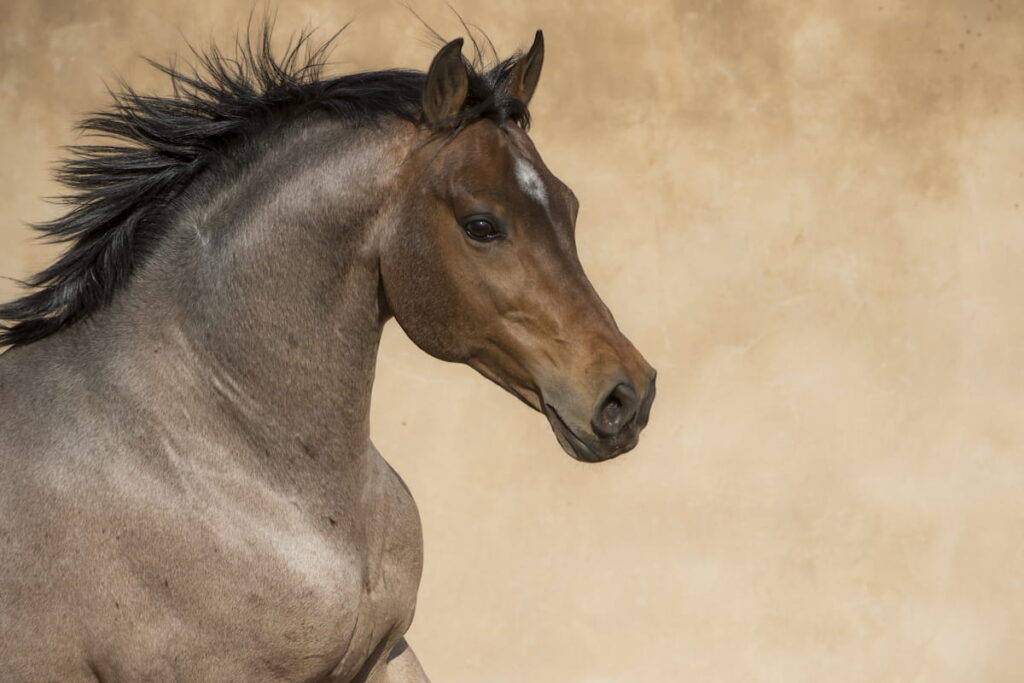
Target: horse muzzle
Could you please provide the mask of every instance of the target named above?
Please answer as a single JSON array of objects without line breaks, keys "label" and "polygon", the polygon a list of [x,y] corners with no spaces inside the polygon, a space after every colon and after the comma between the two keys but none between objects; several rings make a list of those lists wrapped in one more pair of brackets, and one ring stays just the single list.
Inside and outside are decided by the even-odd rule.
[{"label": "horse muzzle", "polygon": [[[567,419],[552,403],[545,402],[543,411],[549,421],[559,443],[568,454],[577,460],[594,463],[611,459],[631,450],[638,444],[640,433],[647,423],[656,393],[655,379],[657,374],[652,368],[647,383],[641,395],[629,380],[619,380],[603,393],[591,412],[589,424],[585,426],[575,424],[571,417]],[[567,416],[573,411],[566,411]]]}]

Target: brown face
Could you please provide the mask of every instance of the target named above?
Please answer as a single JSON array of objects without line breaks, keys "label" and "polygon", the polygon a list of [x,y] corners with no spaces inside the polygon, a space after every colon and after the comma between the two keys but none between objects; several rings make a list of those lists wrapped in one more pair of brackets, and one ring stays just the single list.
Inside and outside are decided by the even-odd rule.
[{"label": "brown face", "polygon": [[454,137],[431,140],[419,148],[406,162],[404,183],[409,189],[400,208],[401,223],[383,246],[381,265],[384,288],[391,311],[411,339],[427,352],[444,360],[465,362],[547,416],[562,447],[576,459],[593,462],[609,459],[633,448],[646,423],[655,393],[655,371],[626,339],[585,276],[577,256],[574,237],[578,204],[571,190],[548,171],[526,134],[517,127],[484,120],[471,124]]}]

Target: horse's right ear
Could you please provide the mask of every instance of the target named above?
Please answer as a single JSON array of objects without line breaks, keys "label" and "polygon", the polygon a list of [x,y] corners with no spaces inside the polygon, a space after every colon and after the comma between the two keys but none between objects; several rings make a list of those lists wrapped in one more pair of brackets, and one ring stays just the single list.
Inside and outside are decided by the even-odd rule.
[{"label": "horse's right ear", "polygon": [[422,98],[422,105],[427,121],[432,125],[437,126],[455,117],[463,107],[468,93],[469,77],[461,52],[464,39],[458,38],[445,45],[434,58],[428,71]]}]

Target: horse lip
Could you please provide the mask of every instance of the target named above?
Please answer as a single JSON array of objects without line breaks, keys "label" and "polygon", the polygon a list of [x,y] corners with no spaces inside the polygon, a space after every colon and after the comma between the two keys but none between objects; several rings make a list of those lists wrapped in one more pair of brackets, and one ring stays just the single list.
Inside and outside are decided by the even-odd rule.
[{"label": "horse lip", "polygon": [[614,456],[603,457],[595,452],[580,438],[574,432],[566,423],[552,404],[545,403],[545,413],[561,446],[570,456],[579,461],[593,463],[600,462]]}]

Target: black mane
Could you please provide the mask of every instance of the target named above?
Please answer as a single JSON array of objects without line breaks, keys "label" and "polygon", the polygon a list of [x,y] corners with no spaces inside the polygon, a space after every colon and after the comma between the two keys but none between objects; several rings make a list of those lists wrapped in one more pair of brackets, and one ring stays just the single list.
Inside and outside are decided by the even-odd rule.
[{"label": "black mane", "polygon": [[[36,291],[0,306],[0,346],[29,344],[86,317],[105,304],[128,279],[166,227],[164,208],[219,155],[230,153],[231,144],[282,121],[319,111],[367,125],[392,117],[426,126],[420,101],[426,74],[409,70],[386,70],[322,79],[325,58],[336,36],[315,46],[308,31],[300,34],[278,59],[272,52],[269,25],[238,43],[236,56],[228,57],[214,47],[204,53],[193,51],[196,63],[185,69],[149,62],[171,79],[172,95],[164,97],[139,94],[124,84],[109,109],[92,114],[78,125],[82,131],[110,139],[112,143],[70,147],[71,157],[58,169],[57,178],[72,191],[60,200],[71,208],[61,219],[34,226],[47,240],[71,245],[56,262],[22,284]],[[528,127],[529,115],[524,104],[508,95],[506,86],[519,55],[485,68],[478,44],[475,56],[467,65],[470,76],[469,94],[463,111],[444,128],[451,133],[483,117]]]}]

